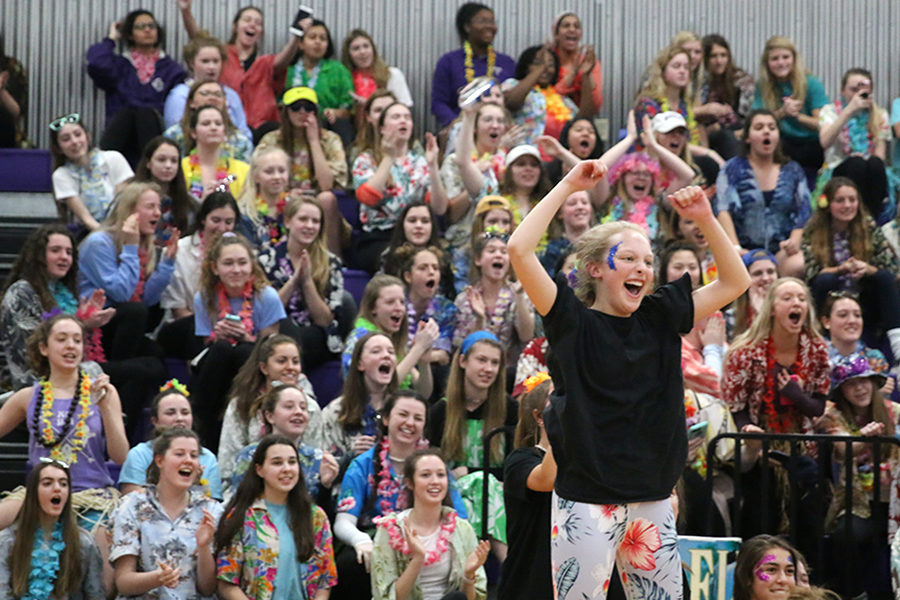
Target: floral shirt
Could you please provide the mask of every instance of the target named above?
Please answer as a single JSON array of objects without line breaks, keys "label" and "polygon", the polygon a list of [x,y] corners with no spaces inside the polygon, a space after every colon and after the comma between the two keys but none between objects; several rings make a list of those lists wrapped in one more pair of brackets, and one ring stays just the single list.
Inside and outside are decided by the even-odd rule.
[{"label": "floral shirt", "polygon": [[[522,127],[525,131],[525,136],[520,143],[534,145],[538,137],[544,134],[547,120],[547,105],[546,98],[537,87],[533,87],[527,94],[521,107],[513,113],[514,124]],[[504,92],[512,89],[520,82],[514,78],[510,78],[501,83],[501,88]],[[568,104],[575,105],[570,99]]]},{"label": "floral shirt", "polygon": [[[874,149],[876,142],[881,141],[888,143],[892,136],[887,111],[879,106],[874,114],[869,110],[860,111],[851,116],[849,121],[842,129],[831,145],[825,149],[825,165],[832,169],[839,165],[842,161],[857,152],[868,158]],[[820,129],[825,126],[838,121],[843,102],[839,100],[823,106],[820,110],[818,118]],[[875,137],[868,132],[869,119],[874,118],[878,121]]]},{"label": "floral shirt", "polygon": [[[321,449],[305,444],[301,442],[298,446],[299,463],[303,474],[307,490],[310,496],[315,499],[319,493],[320,470],[323,454]],[[253,442],[242,449],[236,456],[233,470],[229,480],[228,488],[224,490],[226,502],[233,496],[251,465],[253,456],[260,442]]]},{"label": "floral shirt", "polygon": [[[114,564],[117,559],[124,556],[136,556],[138,572],[149,572],[157,569],[160,561],[181,569],[181,576],[178,584],[174,589],[163,585],[150,590],[139,597],[146,599],[193,600],[202,597],[197,590],[196,532],[204,517],[204,511],[208,512],[218,521],[223,509],[219,503],[206,497],[201,491],[191,490],[187,508],[176,518],[171,519],[159,502],[155,486],[149,485],[145,489],[126,495],[112,516],[113,530],[109,561]],[[118,598],[126,598],[121,593]]]},{"label": "floral shirt", "polygon": [[[238,130],[235,130],[227,135],[219,150],[220,156],[224,158],[230,158],[249,163],[254,149],[252,141],[245,135]],[[187,142],[180,123],[175,123],[166,129],[163,133],[164,136],[175,142],[181,151],[182,156],[187,155],[189,151],[187,147]]]},{"label": "floral shirt", "polygon": [[[295,140],[293,153],[291,153],[291,165],[290,188],[295,189],[308,190],[318,192],[320,188],[314,172],[312,157],[307,144]],[[334,179],[334,186],[344,188],[348,183],[348,171],[346,155],[340,137],[335,133],[328,130],[321,130],[320,142],[327,165]],[[257,148],[273,147],[282,147],[281,129],[267,133],[260,141]]]},{"label": "floral shirt", "polygon": [[[217,557],[217,579],[240,587],[249,600],[269,600],[273,597],[275,580],[278,567],[279,543],[279,533],[269,516],[264,499],[259,497],[244,515],[244,525],[242,531],[236,534],[230,545],[224,548]],[[332,534],[325,512],[314,504],[312,510],[314,545],[314,555],[302,566],[308,598],[314,599],[318,590],[331,588],[337,584],[337,574],[333,550]]]},{"label": "floral shirt", "polygon": [[[761,422],[763,398],[766,392],[767,347],[768,341],[764,340],[733,350],[727,356],[723,371],[722,384],[722,395],[733,414],[748,408],[751,422],[757,424]],[[811,337],[805,332],[800,332],[798,358],[805,376],[802,388],[808,394],[827,395],[830,389],[830,367],[828,359],[828,351],[824,340]],[[803,425],[798,425],[798,432],[809,430],[811,424],[805,418]]]},{"label": "floral shirt", "polygon": [[338,421],[342,401],[342,397],[338,397],[328,404],[323,410],[319,434],[312,444],[332,454],[341,463],[348,464],[352,456],[352,448],[354,440],[360,435],[375,436],[379,429],[379,425],[376,411],[367,403],[363,413],[360,427],[349,429],[345,429]]},{"label": "floral shirt", "polygon": [[[341,352],[343,345],[336,318],[337,312],[341,307],[343,298],[344,286],[341,259],[328,251],[329,278],[323,299],[335,318],[326,328],[328,350],[333,353]],[[287,251],[287,239],[272,246],[264,246],[258,256],[258,261],[275,289],[280,290],[294,274],[294,268]],[[314,325],[300,287],[298,285],[285,307],[288,316],[299,326],[310,326]]]},{"label": "floral shirt", "polygon": [[[484,179],[482,187],[474,197],[470,195],[470,202],[468,211],[460,220],[448,227],[444,237],[448,242],[451,249],[458,248],[466,245],[470,239],[472,224],[474,220],[474,207],[483,196],[499,193],[499,186],[498,171],[502,171],[505,166],[505,154],[500,152],[491,160],[491,167],[482,172]],[[440,170],[440,174],[448,198],[454,198],[460,195],[466,190],[456,160],[456,153],[451,153],[446,156]]]},{"label": "floral shirt", "polygon": [[27,340],[40,323],[43,310],[38,294],[26,280],[18,280],[8,288],[0,303],[0,341],[5,355],[7,372],[2,374],[4,382],[9,376],[14,390],[31,384],[36,378],[31,370],[27,356]]},{"label": "floral shirt", "polygon": [[[868,361],[871,369],[877,373],[883,374],[887,376],[890,366],[881,351],[876,349],[867,347],[862,341],[857,341],[857,346],[851,354],[862,354]],[[830,340],[827,343],[829,361],[832,367],[837,363],[838,359],[844,356],[837,349]]]},{"label": "floral shirt", "polygon": [[417,314],[412,302],[407,299],[407,315],[409,327],[408,344],[410,348],[420,321],[427,321],[433,318],[438,325],[440,331],[439,336],[432,346],[432,350],[442,350],[452,355],[452,344],[455,331],[457,308],[455,304],[438,293],[429,303],[423,314]]},{"label": "floral shirt", "polygon": [[[372,559],[372,584],[373,600],[388,600],[396,597],[396,582],[405,570],[410,560],[409,554],[396,549],[403,538],[403,524],[409,516],[409,510],[392,514],[379,521],[374,540]],[[474,529],[462,516],[456,515],[455,526],[450,538],[448,550],[451,554],[451,565],[446,592],[463,588],[463,579],[465,575],[465,561],[477,546],[478,542]],[[487,581],[484,568],[480,566],[475,575],[475,600],[485,600],[487,591]],[[409,600],[423,600],[422,591],[418,585],[414,585],[408,596]],[[446,520],[454,510],[448,507],[442,507],[442,521]]]},{"label": "floral shirt", "polygon": [[[360,203],[360,219],[363,231],[368,232],[377,230],[384,231],[393,228],[404,208],[410,203],[416,200],[425,200],[430,187],[430,176],[426,159],[423,155],[410,151],[401,160],[392,162],[389,183],[382,193],[382,197],[375,207]],[[379,166],[370,152],[362,152],[354,162],[352,172],[352,186],[355,190],[371,179]]]},{"label": "floral shirt", "polygon": [[549,373],[547,362],[547,356],[549,345],[545,336],[533,338],[520,353],[517,363],[514,383],[513,396],[516,397],[525,391],[524,384],[525,380],[541,372]]},{"label": "floral shirt", "polygon": [[779,243],[788,238],[793,230],[803,228],[811,214],[810,195],[805,175],[800,165],[792,161],[781,166],[771,203],[767,204],[749,161],[743,157],[730,158],[720,170],[716,183],[716,212],[729,211],[741,246],[747,249],[764,248],[775,254],[780,250]]},{"label": "floral shirt", "polygon": [[[872,250],[872,255],[868,262],[880,270],[885,270],[896,275],[900,272],[900,262],[885,237],[882,229],[877,227],[871,219],[866,220],[866,229],[869,233]],[[805,270],[807,282],[811,282],[827,265],[822,264],[818,256],[813,250],[811,233],[809,229],[805,229],[801,241],[801,247],[804,257]],[[836,233],[832,248],[832,264],[839,264],[849,256],[840,257],[836,256],[839,244],[834,243],[838,241]],[[845,243],[840,245],[850,251],[849,238],[845,238]],[[848,288],[853,289],[858,286],[858,282],[849,281]]]},{"label": "floral shirt", "polygon": [[[217,455],[220,468],[220,473],[223,489],[229,487],[229,481],[234,472],[236,455],[246,446],[253,442],[258,442],[265,434],[265,430],[261,412],[251,416],[249,423],[244,423],[241,419],[237,409],[237,398],[232,398],[229,402],[225,412]],[[304,438],[309,439],[316,439],[321,422],[322,412],[316,399],[315,393],[306,375],[301,373],[298,378],[297,386],[303,391],[307,398],[307,408],[309,415],[309,421]]]},{"label": "floral shirt", "polygon": [[[523,294],[517,298],[508,283],[502,286],[493,308],[485,317],[484,326],[479,328],[492,332],[499,340],[501,345],[507,349],[508,364],[512,364],[517,358],[522,345],[530,340],[519,340],[515,328],[515,319],[517,302],[525,302],[529,310],[534,310],[527,296]],[[456,327],[453,339],[453,347],[459,348],[466,336],[479,329],[478,322],[470,301],[469,302],[468,287],[457,296],[455,303],[458,310]],[[483,287],[479,283],[469,287],[483,293]]]}]

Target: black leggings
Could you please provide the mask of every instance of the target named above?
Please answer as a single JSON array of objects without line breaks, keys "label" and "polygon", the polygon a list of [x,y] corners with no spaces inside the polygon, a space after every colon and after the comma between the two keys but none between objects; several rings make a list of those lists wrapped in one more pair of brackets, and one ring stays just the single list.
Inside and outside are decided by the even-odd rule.
[{"label": "black leggings", "polygon": [[161,346],[164,356],[184,360],[191,360],[202,351],[204,346],[201,338],[195,336],[195,319],[193,315],[185,317],[168,322],[161,327],[157,336],[157,342]]},{"label": "black leggings", "polygon": [[781,147],[785,154],[800,165],[803,169],[807,177],[808,186],[810,190],[814,190],[818,170],[822,167],[824,160],[824,152],[817,137],[806,139],[789,138],[782,135],[780,141]]},{"label": "black leggings", "polygon": [[373,275],[379,268],[381,263],[381,256],[384,250],[388,247],[392,233],[392,229],[386,230],[375,230],[368,232],[362,231],[356,240],[355,251],[356,267]]},{"label": "black leggings", "polygon": [[[325,328],[312,324],[300,326],[292,318],[282,319],[279,329],[280,333],[288,335],[297,341],[301,351],[301,364],[304,371],[308,372],[326,361],[339,358],[340,353],[331,353],[327,346],[327,339],[328,333]],[[338,333],[341,339],[345,339],[352,329],[356,314],[356,305],[352,295],[344,290],[341,306],[336,310],[334,315],[338,328]]]},{"label": "black leggings", "polygon": [[126,434],[132,446],[146,438],[148,432],[143,430],[141,417],[144,408],[148,407],[152,399],[158,392],[160,386],[166,381],[167,373],[164,365],[159,358],[150,356],[143,357],[109,361],[101,365],[105,373],[110,376],[110,381],[115,387],[119,393],[123,412],[126,418]]},{"label": "black leggings", "polygon": [[332,597],[344,600],[371,600],[372,595],[370,574],[366,572],[365,566],[357,561],[355,548],[344,544],[335,557],[335,563],[338,575],[338,583],[332,590]]},{"label": "black leggings", "polygon": [[850,179],[856,184],[865,205],[871,217],[877,220],[881,216],[888,193],[887,177],[884,164],[881,159],[876,156],[872,156],[867,159],[859,156],[851,156],[839,164],[832,172],[832,177],[842,176]]},{"label": "black leggings", "polygon": [[241,367],[248,359],[255,344],[244,342],[234,345],[226,341],[216,341],[209,346],[206,355],[202,358],[197,371],[191,382],[191,396],[195,418],[204,445],[215,453],[218,447],[222,419],[229,399],[227,395],[233,379]]},{"label": "black leggings", "polygon": [[144,148],[151,139],[162,134],[164,129],[162,120],[159,114],[155,109],[147,107],[133,107],[121,109],[109,122],[100,140],[100,147],[105,150],[116,150],[123,154],[133,169],[138,165]]}]

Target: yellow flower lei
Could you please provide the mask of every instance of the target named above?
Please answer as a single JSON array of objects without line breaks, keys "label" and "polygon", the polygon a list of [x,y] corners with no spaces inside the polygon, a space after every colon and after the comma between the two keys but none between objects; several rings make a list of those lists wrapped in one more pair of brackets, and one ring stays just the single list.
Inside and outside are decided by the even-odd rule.
[{"label": "yellow flower lei", "polygon": [[[464,64],[466,81],[471,82],[474,78],[473,53],[471,45],[468,40],[464,42],[465,60]],[[492,45],[488,45],[488,52],[487,67],[486,76],[492,78],[496,59],[496,54]]]},{"label": "yellow flower lei", "polygon": [[545,98],[547,110],[546,114],[557,122],[565,123],[571,120],[572,116],[572,111],[564,102],[562,96],[557,92],[553,86],[546,86],[548,87],[538,88]]},{"label": "yellow flower lei", "polygon": [[[77,463],[77,455],[86,442],[87,426],[86,422],[89,415],[91,403],[91,381],[85,372],[81,373],[78,403],[80,410],[74,433],[69,456],[62,456],[62,439],[57,440],[56,444],[50,451],[50,458],[64,462],[70,465]],[[54,415],[53,409],[54,399],[52,385],[47,378],[42,378],[39,383],[41,391],[41,421],[43,425],[41,433],[42,439],[47,444],[53,443],[54,435],[51,421]]]},{"label": "yellow flower lei", "polygon": [[[686,122],[690,139],[690,143],[699,144],[700,141],[696,121],[694,117],[693,110],[685,102],[686,110]],[[666,112],[670,110],[668,99],[664,97],[660,103],[660,112]]]}]

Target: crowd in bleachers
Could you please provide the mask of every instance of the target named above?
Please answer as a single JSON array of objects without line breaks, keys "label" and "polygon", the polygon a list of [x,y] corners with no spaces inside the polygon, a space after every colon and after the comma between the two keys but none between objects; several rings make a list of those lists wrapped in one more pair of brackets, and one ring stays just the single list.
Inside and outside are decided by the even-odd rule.
[{"label": "crowd in bleachers", "polygon": [[[73,98],[70,112],[49,122],[53,195],[61,218],[30,233],[1,291],[0,340],[6,359],[0,437],[23,424],[29,436],[27,482],[0,500],[0,598],[104,597],[257,599],[484,599],[490,581],[499,598],[593,597],[681,594],[681,564],[670,542],[677,534],[731,535],[733,514],[740,512],[744,538],[788,531],[789,467],[768,464],[770,450],[791,454],[784,441],[747,441],[736,465],[733,444],[705,445],[722,432],[898,436],[900,339],[900,226],[896,198],[900,175],[886,155],[900,128],[900,97],[890,113],[873,101],[873,76],[864,68],[850,68],[831,97],[790,39],[774,35],[764,43],[756,75],[738,67],[725,37],[677,32],[647,68],[622,131],[606,147],[595,124],[604,101],[600,56],[585,43],[579,15],[565,11],[552,22],[553,39],[510,57],[494,50],[497,23],[492,7],[467,2],[455,14],[460,47],[443,55],[434,68],[430,108],[439,130],[417,134],[412,96],[402,69],[384,63],[370,34],[355,28],[341,42],[311,11],[301,8],[280,51],[263,55],[259,40],[271,28],[258,7],[241,8],[230,24],[196,22],[190,0],[177,1],[189,40],[180,57],[166,54],[164,28],[148,10],[132,11],[86,52],[87,74],[106,95],[105,130],[89,132]],[[801,459],[828,465],[823,496],[804,494],[802,531],[851,549],[850,564],[811,575],[846,597],[890,596],[888,547],[900,522],[900,449],[856,442],[852,447],[806,446]],[[734,577],[737,600],[784,600],[807,569],[801,553],[775,537],[747,541]],[[18,147],[26,138],[27,74],[0,44],[0,147]],[[735,503],[730,480],[740,469],[744,501]],[[615,558],[624,590],[609,573]]]}]

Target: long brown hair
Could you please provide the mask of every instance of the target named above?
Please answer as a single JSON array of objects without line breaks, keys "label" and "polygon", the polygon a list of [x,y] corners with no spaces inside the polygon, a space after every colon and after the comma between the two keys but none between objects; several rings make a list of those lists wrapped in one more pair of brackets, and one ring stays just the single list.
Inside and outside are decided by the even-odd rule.
[{"label": "long brown hair", "polygon": [[[396,285],[405,290],[403,282],[398,278],[390,275],[382,274],[375,274],[365,287],[360,302],[357,318],[363,318],[374,324],[373,312],[380,293],[384,288]],[[405,356],[408,336],[408,329],[405,314],[403,323],[398,332],[391,334],[385,333],[391,340],[399,361],[401,356]]]},{"label": "long brown hair", "polygon": [[247,252],[251,266],[250,280],[252,284],[255,297],[259,295],[264,288],[268,286],[269,282],[256,259],[253,246],[241,235],[229,232],[229,235],[221,235],[211,241],[202,263],[198,290],[206,308],[211,326],[218,320],[219,309],[216,287],[220,280],[213,270],[224,248],[233,245],[241,245]]},{"label": "long brown hair", "polygon": [[[447,457],[452,460],[458,461],[462,460],[463,442],[466,426],[465,368],[460,365],[460,357],[465,356],[467,360],[478,346],[486,345],[499,350],[500,364],[496,378],[489,388],[485,402],[483,434],[504,424],[506,416],[505,351],[499,342],[489,339],[480,339],[472,345],[464,355],[460,349],[454,354],[446,391],[446,418],[440,446]],[[503,462],[502,436],[495,436],[491,443],[490,456],[491,463]]]},{"label": "long brown hair", "polygon": [[179,146],[172,140],[163,136],[157,136],[149,141],[143,150],[141,159],[135,170],[133,182],[155,182],[149,167],[150,160],[158,148],[164,145],[172,146],[178,154],[178,158],[176,174],[165,190],[165,195],[171,199],[171,213],[176,227],[182,232],[186,232],[189,226],[190,217],[196,214],[199,205],[195,198],[187,191],[186,182],[181,162],[182,154]]},{"label": "long brown hair", "polygon": [[53,327],[59,322],[65,320],[70,320],[74,322],[81,328],[82,336],[85,330],[83,322],[77,316],[61,313],[41,322],[28,338],[27,343],[27,356],[29,365],[39,377],[49,377],[51,372],[49,358],[41,353],[40,348],[41,345],[47,345]]},{"label": "long brown hair", "polygon": [[805,291],[808,308],[806,317],[801,329],[811,338],[822,340],[818,327],[813,300],[808,288],[804,282],[794,277],[781,277],[773,283],[767,292],[759,312],[754,318],[749,328],[742,334],[736,337],[728,351],[728,355],[742,347],[751,345],[769,338],[772,332],[774,303],[778,288],[786,283],[792,282],[800,285]]},{"label": "long brown hair", "polygon": [[453,505],[450,493],[449,474],[450,469],[448,469],[440,448],[423,448],[416,450],[405,459],[403,467],[404,485],[407,498],[407,506],[414,507],[414,494],[413,485],[415,473],[418,463],[423,457],[430,456],[436,456],[443,462],[447,473],[448,481],[447,492],[442,500],[442,505],[452,509]]},{"label": "long brown hair", "polygon": [[[189,153],[196,145],[196,141],[191,134],[190,131],[196,127],[198,114],[202,109],[209,108],[213,108],[218,109],[221,114],[225,128],[225,134],[227,138],[236,132],[236,128],[231,120],[227,110],[219,109],[219,107],[209,104],[204,104],[195,108],[191,108],[191,103],[200,87],[207,84],[217,84],[224,95],[224,85],[216,81],[206,81],[196,80],[190,87],[185,102],[184,111],[179,122],[184,139],[185,147],[185,153]],[[225,62],[223,59],[223,66]]]},{"label": "long brown hair", "polygon": [[[267,435],[261,439],[252,457],[252,462],[232,499],[224,509],[225,516],[220,522],[214,537],[216,555],[231,544],[241,544],[240,540],[235,540],[242,530],[247,512],[253,503],[265,493],[265,482],[259,475],[256,468],[263,465],[269,448],[276,445],[286,445],[297,451],[295,443],[286,437],[277,435]],[[313,517],[314,505],[306,487],[303,470],[301,466],[298,481],[288,493],[286,502],[291,532],[294,540],[298,561],[305,562],[321,551],[315,544],[313,526]]]},{"label": "long brown hair", "polygon": [[77,247],[70,231],[65,225],[54,223],[42,225],[31,233],[25,241],[14,263],[6,280],[0,300],[12,284],[21,279],[27,282],[38,296],[42,309],[47,312],[58,304],[51,293],[46,256],[46,251],[51,235],[61,235],[67,237],[72,245],[72,263],[66,275],[58,281],[78,298],[77,275],[77,266],[78,262]]},{"label": "long brown hair", "polygon": [[[365,151],[373,152],[375,147],[379,145],[379,133],[376,129],[368,120],[364,120],[362,126],[358,132],[354,142],[355,147],[357,152],[361,153]],[[380,88],[374,91],[365,102],[363,109],[364,113],[367,117],[375,100],[387,97],[397,103],[397,99],[392,91]]]},{"label": "long brown hair", "polygon": [[53,596],[58,598],[76,593],[82,586],[81,544],[78,527],[72,507],[72,484],[69,470],[64,464],[57,461],[47,462],[40,461],[27,476],[25,498],[16,518],[17,529],[9,557],[10,580],[2,584],[8,584],[13,597],[20,598],[28,595],[28,583],[31,570],[32,555],[34,551],[34,537],[40,526],[41,509],[38,496],[38,489],[42,473],[46,468],[54,467],[65,472],[68,482],[68,495],[59,519],[62,524],[62,538],[64,546],[59,556],[59,567],[53,589]]},{"label": "long brown hair", "polygon": [[352,73],[358,68],[353,64],[350,52],[350,46],[356,39],[361,37],[368,40],[372,48],[373,54],[372,75],[377,88],[386,88],[390,77],[390,71],[388,66],[380,56],[374,41],[370,34],[361,28],[356,28],[346,35],[342,45],[341,61],[347,69]]},{"label": "long brown hair", "polygon": [[289,344],[294,346],[300,355],[300,349],[296,340],[289,336],[282,334],[272,334],[257,341],[248,358],[239,370],[232,383],[229,396],[235,402],[238,415],[243,424],[249,424],[252,417],[258,414],[262,405],[266,377],[262,372],[260,366],[266,363],[274,353],[276,348],[283,344]]},{"label": "long brown hair", "polygon": [[540,442],[540,430],[534,415],[535,410],[542,414],[547,404],[552,384],[551,380],[546,380],[537,385],[531,391],[526,393],[519,399],[518,418],[514,438],[514,447],[518,448],[534,446]]},{"label": "long brown hair", "polygon": [[[703,60],[703,65],[705,73],[705,81],[709,88],[709,95],[724,101],[730,106],[734,106],[737,100],[738,92],[734,81],[745,74],[735,66],[729,43],[724,37],[718,34],[708,34],[702,38]],[[719,75],[712,74],[709,68],[709,63],[712,54],[713,46],[719,46],[725,49],[728,55],[728,62],[723,73]]]},{"label": "long brown hair", "polygon": [[310,261],[311,277],[320,296],[325,299],[331,275],[330,256],[326,245],[324,232],[325,220],[324,210],[318,200],[314,197],[306,195],[300,195],[290,199],[284,209],[283,216],[285,224],[292,220],[302,206],[307,205],[315,207],[319,213],[320,223],[319,230],[316,236],[306,249],[308,253]]},{"label": "long brown hair", "polygon": [[193,430],[178,427],[176,428],[167,428],[159,432],[154,440],[153,447],[153,457],[146,470],[146,482],[150,484],[158,484],[160,477],[160,470],[155,461],[157,456],[164,456],[175,439],[184,438],[194,439],[197,443],[198,455],[202,448],[198,436]]},{"label": "long brown hair", "polygon": [[820,265],[824,267],[834,266],[833,247],[834,231],[830,206],[838,190],[842,187],[849,187],[853,189],[857,197],[858,207],[856,214],[848,226],[849,232],[849,244],[852,255],[857,258],[866,262],[870,262],[874,251],[872,240],[872,232],[874,226],[862,201],[857,186],[851,179],[844,177],[834,177],[825,185],[823,193],[827,201],[826,205],[818,207],[804,228],[810,239],[810,248]]},{"label": "long brown hair", "polygon": [[[357,368],[363,351],[368,342],[374,337],[381,336],[391,340],[386,334],[373,330],[365,335],[356,342],[352,355],[349,369],[345,378],[342,393],[340,410],[337,419],[341,427],[346,430],[361,427],[362,417],[367,401],[369,393],[366,386],[364,373]],[[391,380],[384,394],[391,394],[397,386],[396,365]]]}]

